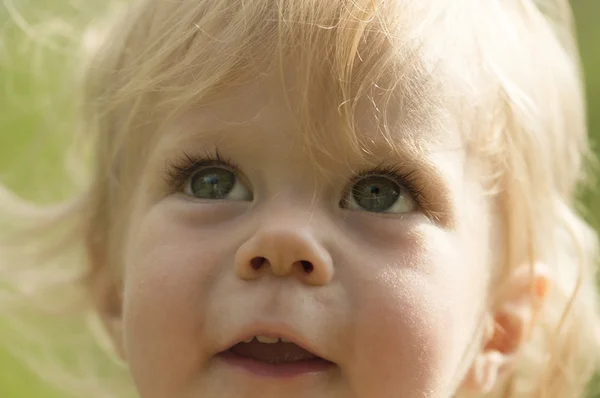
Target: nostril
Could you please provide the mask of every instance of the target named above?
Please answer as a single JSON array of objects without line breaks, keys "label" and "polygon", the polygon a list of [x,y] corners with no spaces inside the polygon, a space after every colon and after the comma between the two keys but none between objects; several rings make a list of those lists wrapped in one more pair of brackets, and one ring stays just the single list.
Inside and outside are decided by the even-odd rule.
[{"label": "nostril", "polygon": [[303,269],[306,273],[310,273],[313,272],[314,268],[313,264],[309,261],[303,260],[300,262],[303,268]]},{"label": "nostril", "polygon": [[263,265],[266,261],[267,260],[263,257],[255,257],[251,259],[250,263],[253,269],[255,270],[259,270]]}]

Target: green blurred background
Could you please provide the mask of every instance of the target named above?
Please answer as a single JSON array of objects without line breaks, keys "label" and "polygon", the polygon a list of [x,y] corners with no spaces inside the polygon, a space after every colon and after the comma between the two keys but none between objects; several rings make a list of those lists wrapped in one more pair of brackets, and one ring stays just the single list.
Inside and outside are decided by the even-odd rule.
[{"label": "green blurred background", "polygon": [[[70,92],[73,80],[71,56],[74,45],[81,42],[81,27],[90,22],[103,6],[103,2],[99,0],[5,0],[0,9],[0,145],[0,181],[25,197],[47,202],[66,197],[73,187],[57,183],[65,179],[64,168],[65,149],[68,137],[60,131],[67,131],[73,122],[72,98]],[[573,0],[572,4],[575,12],[587,86],[590,131],[593,141],[600,142],[600,0]],[[14,360],[0,343],[0,398],[44,397],[59,398],[60,394],[51,391]],[[588,220],[598,228],[600,216],[600,202],[598,192],[593,188],[583,194],[583,200],[588,210]],[[600,388],[591,388],[590,397],[600,397]]]}]

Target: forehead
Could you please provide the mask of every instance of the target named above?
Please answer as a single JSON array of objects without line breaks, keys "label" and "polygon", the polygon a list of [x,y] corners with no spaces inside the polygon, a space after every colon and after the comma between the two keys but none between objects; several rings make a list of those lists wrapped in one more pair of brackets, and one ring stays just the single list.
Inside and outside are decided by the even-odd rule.
[{"label": "forehead", "polygon": [[[434,7],[436,1],[416,2],[409,1],[381,2],[377,7],[365,6],[371,1],[339,0],[329,3],[315,2],[310,10],[287,0],[281,2],[266,1],[264,5],[274,18],[248,18],[254,9],[231,4],[227,19],[220,20],[210,13],[194,16],[188,38],[179,40],[179,47],[167,52],[173,56],[164,60],[160,74],[176,77],[162,83],[152,93],[168,93],[156,101],[181,116],[209,114],[197,129],[210,125],[209,131],[260,118],[261,108],[277,107],[277,114],[294,117],[295,136],[304,141],[305,149],[321,159],[326,148],[343,155],[360,156],[383,140],[388,148],[413,146],[421,148],[424,134],[428,131],[434,132],[450,119],[444,99],[442,83],[451,80],[444,76],[442,57],[444,42],[436,32],[441,29],[435,18],[441,9]],[[160,76],[155,76],[150,81],[160,82]],[[235,115],[226,114],[230,108]]]},{"label": "forehead", "polygon": [[[256,140],[261,141],[260,145],[294,145],[299,153],[310,157],[315,164],[331,162],[348,163],[371,161],[378,163],[382,157],[397,157],[407,161],[420,156],[422,163],[439,151],[460,150],[463,146],[462,138],[452,113],[439,101],[440,95],[433,90],[423,90],[421,95],[416,94],[414,89],[406,86],[415,82],[392,82],[388,76],[383,76],[377,81],[373,81],[361,95],[352,99],[352,104],[339,103],[339,97],[327,90],[317,90],[313,87],[307,87],[290,61],[283,70],[265,72],[243,84],[220,92],[208,101],[200,102],[165,125],[160,134],[162,145],[184,147],[200,139],[219,147],[234,142],[256,146]],[[307,85],[321,86],[327,83],[313,81]],[[434,85],[432,80],[424,84]]]}]

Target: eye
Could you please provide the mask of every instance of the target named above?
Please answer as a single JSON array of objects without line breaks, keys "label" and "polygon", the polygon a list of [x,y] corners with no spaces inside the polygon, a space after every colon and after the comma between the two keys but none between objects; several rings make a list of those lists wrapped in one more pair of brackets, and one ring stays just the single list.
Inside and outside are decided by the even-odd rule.
[{"label": "eye", "polygon": [[249,190],[240,180],[234,171],[224,167],[212,166],[198,169],[191,175],[187,184],[184,190],[186,194],[202,199],[223,200],[252,201],[252,194]]},{"label": "eye", "polygon": [[353,210],[360,210],[378,213],[408,213],[414,211],[417,207],[417,203],[410,190],[394,178],[386,175],[374,175],[372,174],[361,177],[354,181],[343,201],[344,207]]}]

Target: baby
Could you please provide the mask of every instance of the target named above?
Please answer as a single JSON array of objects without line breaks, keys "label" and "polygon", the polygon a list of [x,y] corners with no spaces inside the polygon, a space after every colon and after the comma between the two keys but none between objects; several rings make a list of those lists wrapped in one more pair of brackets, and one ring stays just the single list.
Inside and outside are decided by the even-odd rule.
[{"label": "baby", "polygon": [[[141,398],[244,397],[335,398],[490,397],[582,398],[600,354],[600,336],[595,283],[596,236],[575,211],[575,193],[582,178],[587,144],[581,77],[566,0],[139,0],[122,11],[86,67],[82,121],[93,144],[93,171],[83,191],[58,212],[26,231],[33,240],[61,231],[67,238],[43,247],[54,255],[69,247],[85,248],[85,278],[72,281],[85,290]],[[20,202],[14,198],[3,210],[11,213]],[[5,269],[27,267],[24,258]]]}]

